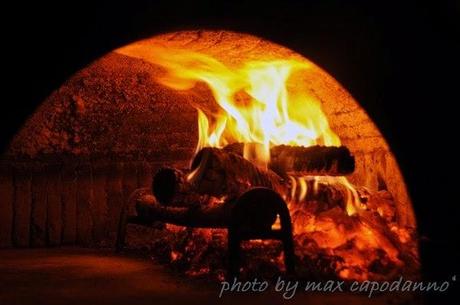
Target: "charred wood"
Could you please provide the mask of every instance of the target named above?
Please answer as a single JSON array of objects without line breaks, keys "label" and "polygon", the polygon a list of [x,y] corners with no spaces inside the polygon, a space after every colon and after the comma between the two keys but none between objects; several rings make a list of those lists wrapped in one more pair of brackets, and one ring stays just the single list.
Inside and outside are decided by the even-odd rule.
[{"label": "charred wood", "polygon": [[199,151],[192,162],[192,172],[188,178],[190,182],[198,193],[212,195],[217,197],[226,196],[234,198],[240,195],[249,189],[255,187],[264,187],[272,189],[282,194],[284,193],[286,187],[283,179],[271,170],[262,168],[245,159],[240,155],[222,149],[206,147]]},{"label": "charred wood", "polygon": [[[294,172],[305,175],[317,175],[340,176],[351,174],[355,168],[355,161],[353,156],[347,147],[343,146],[337,147],[330,147],[317,145],[308,147],[283,145],[278,145],[270,148],[270,157],[269,168],[284,177],[288,173]],[[225,147],[224,150],[243,156],[244,151],[244,143],[233,143]]]}]

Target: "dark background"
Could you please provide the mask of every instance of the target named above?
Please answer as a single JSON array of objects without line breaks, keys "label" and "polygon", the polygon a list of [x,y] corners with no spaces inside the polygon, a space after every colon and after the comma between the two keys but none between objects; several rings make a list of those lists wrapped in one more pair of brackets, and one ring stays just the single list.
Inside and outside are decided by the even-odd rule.
[{"label": "dark background", "polygon": [[459,79],[458,73],[460,4],[456,2],[434,1],[430,3],[407,1],[392,2],[361,1],[285,1],[249,2],[245,4],[191,1],[186,4],[172,1],[102,1],[91,3],[79,1],[61,1],[57,3],[45,3],[18,3],[14,7],[1,9],[10,19],[3,19],[2,49],[7,51],[2,63],[1,142],[2,148],[41,101],[75,72],[108,51],[135,40],[168,31],[205,28],[242,31],[266,38],[290,48],[308,57],[335,77],[365,108],[387,138],[401,166],[411,193],[422,239],[423,275],[428,279],[448,279],[458,272],[459,196],[459,172],[460,154],[457,148],[459,116],[457,111]]}]

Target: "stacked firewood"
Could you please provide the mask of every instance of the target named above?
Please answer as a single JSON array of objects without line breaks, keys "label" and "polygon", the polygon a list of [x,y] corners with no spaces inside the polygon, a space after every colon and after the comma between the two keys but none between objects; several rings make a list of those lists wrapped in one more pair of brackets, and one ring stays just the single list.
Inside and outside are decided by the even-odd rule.
[{"label": "stacked firewood", "polygon": [[[195,156],[188,171],[167,167],[161,168],[154,177],[152,190],[158,204],[153,205],[147,200],[138,199],[138,206],[141,210],[143,204],[149,205],[149,217],[170,223],[192,227],[202,227],[211,228],[228,227],[230,219],[230,214],[234,201],[245,192],[255,187],[264,187],[274,190],[287,200],[293,186],[289,177],[296,176],[302,177],[314,175],[341,176],[353,172],[355,166],[353,157],[347,147],[326,147],[322,146],[302,147],[295,147],[283,145],[272,147],[270,151],[271,159],[266,169],[261,167],[243,157],[243,144],[238,143],[229,145],[221,149],[208,147],[201,149]],[[335,185],[331,185],[333,193]]]}]

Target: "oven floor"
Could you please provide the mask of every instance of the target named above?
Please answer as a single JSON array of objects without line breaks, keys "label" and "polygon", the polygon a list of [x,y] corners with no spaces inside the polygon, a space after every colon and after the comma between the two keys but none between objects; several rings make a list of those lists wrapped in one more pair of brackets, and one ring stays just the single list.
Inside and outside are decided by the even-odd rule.
[{"label": "oven floor", "polygon": [[[150,260],[147,255],[129,254],[118,255],[109,250],[103,250],[72,248],[52,248],[50,249],[16,249],[0,250],[0,305],[7,305],[47,305],[102,304],[145,305],[174,304],[236,304],[283,304],[283,300],[278,293],[271,292],[255,295],[226,295],[222,299],[218,299],[220,285],[194,281],[172,274]],[[398,304],[403,299],[393,296],[378,296],[370,299],[362,295],[342,294],[314,294],[300,293],[290,300],[289,304],[387,304],[391,297],[392,304]]]}]

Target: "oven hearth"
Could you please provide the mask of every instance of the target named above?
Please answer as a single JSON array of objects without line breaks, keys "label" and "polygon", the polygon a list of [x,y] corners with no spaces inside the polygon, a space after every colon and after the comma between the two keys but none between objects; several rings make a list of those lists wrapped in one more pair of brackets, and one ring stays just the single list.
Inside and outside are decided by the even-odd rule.
[{"label": "oven hearth", "polygon": [[157,260],[190,276],[222,279],[227,274],[275,276],[288,270],[301,278],[336,278],[348,280],[386,280],[402,274],[410,278],[417,278],[419,269],[416,226],[412,205],[397,163],[386,141],[362,108],[333,78],[309,60],[289,49],[250,35],[219,31],[186,31],[157,36],[113,51],[77,73],[47,99],[16,135],[2,161],[1,192],[9,203],[3,208],[1,245],[21,247],[74,244],[99,247],[113,247],[122,244],[124,219],[151,227],[127,226],[126,247],[148,247]]}]

